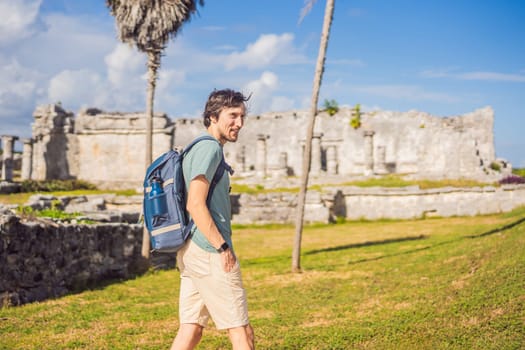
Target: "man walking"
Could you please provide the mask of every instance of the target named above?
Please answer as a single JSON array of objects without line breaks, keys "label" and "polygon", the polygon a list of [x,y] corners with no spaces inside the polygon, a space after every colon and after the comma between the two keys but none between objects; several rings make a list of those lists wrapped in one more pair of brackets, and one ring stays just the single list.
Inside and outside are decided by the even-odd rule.
[{"label": "man walking", "polygon": [[207,205],[208,192],[216,170],[223,159],[223,145],[228,142],[236,142],[245,119],[247,98],[241,93],[227,89],[213,91],[208,98],[203,115],[207,132],[216,140],[204,140],[197,143],[186,155],[183,161],[183,170],[187,193],[187,210],[195,223],[191,237],[177,255],[177,262],[181,276],[179,307],[180,327],[171,347],[172,350],[192,349],[199,343],[210,316],[218,329],[227,329],[234,350],[241,349],[254,349],[254,335],[248,317],[246,293],[243,287],[240,267],[234,252],[231,237],[231,206],[229,194],[230,182],[226,171],[217,184]]}]

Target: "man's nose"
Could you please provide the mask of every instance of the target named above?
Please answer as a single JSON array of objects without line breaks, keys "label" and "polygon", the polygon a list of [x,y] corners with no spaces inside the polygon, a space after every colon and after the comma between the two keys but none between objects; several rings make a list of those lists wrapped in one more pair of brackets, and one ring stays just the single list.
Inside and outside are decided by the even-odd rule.
[{"label": "man's nose", "polygon": [[244,123],[244,119],[242,118],[236,118],[235,125],[240,128],[242,127]]}]

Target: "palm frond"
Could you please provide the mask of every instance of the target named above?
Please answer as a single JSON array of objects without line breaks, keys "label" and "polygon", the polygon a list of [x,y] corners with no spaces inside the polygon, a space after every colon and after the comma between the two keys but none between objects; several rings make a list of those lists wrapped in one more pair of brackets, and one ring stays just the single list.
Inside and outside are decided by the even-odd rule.
[{"label": "palm frond", "polygon": [[119,39],[123,42],[135,45],[141,51],[145,52],[162,50],[170,39],[175,37],[184,23],[190,20],[191,16],[197,11],[197,4],[203,5],[205,0],[106,0],[106,4],[115,18]]}]

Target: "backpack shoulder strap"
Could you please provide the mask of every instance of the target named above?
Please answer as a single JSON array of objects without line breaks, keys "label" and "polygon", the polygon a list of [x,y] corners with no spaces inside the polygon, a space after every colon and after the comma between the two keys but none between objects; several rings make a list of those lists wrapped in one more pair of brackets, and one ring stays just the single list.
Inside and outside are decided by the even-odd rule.
[{"label": "backpack shoulder strap", "polygon": [[199,142],[205,140],[212,140],[218,142],[215,138],[210,135],[203,135],[201,136],[196,138],[189,144],[185,147],[181,153],[181,156],[183,156],[188,152],[189,152],[192,147]]}]

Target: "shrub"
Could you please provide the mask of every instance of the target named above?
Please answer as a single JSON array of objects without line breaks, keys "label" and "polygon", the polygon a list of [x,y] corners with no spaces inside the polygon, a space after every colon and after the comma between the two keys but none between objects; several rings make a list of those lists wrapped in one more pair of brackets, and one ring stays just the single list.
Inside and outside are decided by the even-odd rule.
[{"label": "shrub", "polygon": [[[25,206],[19,206],[17,209],[18,214],[24,219],[33,220],[37,218],[46,218],[63,221],[69,221],[75,219],[83,215],[77,212],[73,213],[69,213],[57,208],[49,208],[40,210],[36,210],[31,207]],[[81,220],[80,223],[92,223],[92,221],[86,220]]]},{"label": "shrub", "polygon": [[496,162],[492,162],[490,165],[490,168],[495,171],[500,172],[501,170],[501,166],[500,164]]},{"label": "shrub", "polygon": [[324,105],[324,110],[331,116],[335,115],[339,110],[338,103],[334,100],[326,100],[325,98],[324,102],[323,107]]},{"label": "shrub", "polygon": [[356,105],[352,111],[352,115],[353,115],[350,121],[350,125],[355,129],[358,129],[361,125],[361,115],[360,104],[356,104]]},{"label": "shrub", "polygon": [[504,178],[499,181],[500,184],[525,184],[525,178],[522,177],[517,175],[510,175]]},{"label": "shrub", "polygon": [[56,180],[44,181],[26,180],[21,183],[21,192],[45,192],[62,191],[85,190],[93,190],[97,187],[85,181],[79,180]]}]

